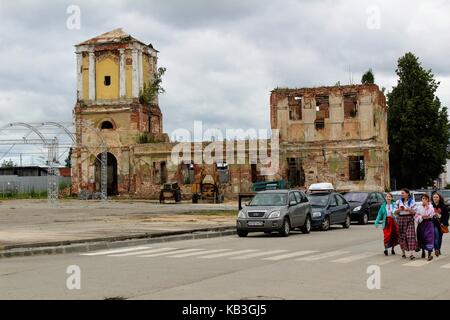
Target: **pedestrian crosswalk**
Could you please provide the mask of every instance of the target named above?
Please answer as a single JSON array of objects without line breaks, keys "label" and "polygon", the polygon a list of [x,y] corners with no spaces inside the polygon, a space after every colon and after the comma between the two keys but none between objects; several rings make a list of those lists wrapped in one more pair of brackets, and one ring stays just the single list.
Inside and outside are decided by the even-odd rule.
[{"label": "pedestrian crosswalk", "polygon": [[137,246],[135,247],[112,249],[85,253],[81,254],[82,256],[93,257],[101,257],[122,258],[126,257],[148,259],[153,258],[184,259],[199,259],[208,260],[223,259],[239,261],[246,260],[257,260],[271,262],[292,261],[296,263],[305,263],[326,262],[334,264],[347,264],[364,261],[366,265],[384,265],[397,263],[405,267],[423,267],[432,264],[444,269],[450,269],[450,263],[445,260],[448,256],[441,256],[430,261],[426,259],[406,260],[393,256],[386,257],[378,252],[353,252],[349,250],[335,250],[322,252],[314,250],[304,250],[298,251],[283,249],[271,249],[267,250],[250,248],[246,249],[216,248],[188,248],[149,246]]}]

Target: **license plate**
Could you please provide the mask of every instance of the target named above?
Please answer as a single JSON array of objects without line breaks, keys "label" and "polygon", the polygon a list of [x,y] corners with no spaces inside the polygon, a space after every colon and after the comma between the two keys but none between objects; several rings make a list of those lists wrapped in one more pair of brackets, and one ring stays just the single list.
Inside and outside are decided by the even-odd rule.
[{"label": "license plate", "polygon": [[262,221],[248,221],[248,226],[263,226],[264,224],[264,222]]}]

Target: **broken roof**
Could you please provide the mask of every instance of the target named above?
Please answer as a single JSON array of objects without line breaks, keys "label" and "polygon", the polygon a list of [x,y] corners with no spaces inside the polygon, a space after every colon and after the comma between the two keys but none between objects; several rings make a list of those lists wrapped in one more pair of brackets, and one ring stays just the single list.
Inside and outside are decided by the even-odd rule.
[{"label": "broken roof", "polygon": [[118,28],[111,31],[107,32],[78,44],[76,46],[88,45],[107,44],[116,43],[131,42],[135,41],[147,46],[156,51],[151,44],[146,44],[140,41],[133,37],[128,33],[124,32],[122,28]]}]

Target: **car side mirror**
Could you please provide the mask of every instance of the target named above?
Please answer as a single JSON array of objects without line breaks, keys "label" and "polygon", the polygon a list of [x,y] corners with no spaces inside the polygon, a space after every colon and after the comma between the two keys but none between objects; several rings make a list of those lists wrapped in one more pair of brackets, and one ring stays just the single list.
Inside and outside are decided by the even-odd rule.
[{"label": "car side mirror", "polygon": [[290,201],[289,206],[293,206],[297,205],[297,202],[293,200],[294,201]]}]

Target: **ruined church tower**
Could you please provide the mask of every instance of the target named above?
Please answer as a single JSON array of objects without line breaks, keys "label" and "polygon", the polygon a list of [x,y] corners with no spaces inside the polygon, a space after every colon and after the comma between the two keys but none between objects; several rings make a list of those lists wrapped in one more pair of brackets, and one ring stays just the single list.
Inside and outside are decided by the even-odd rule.
[{"label": "ruined church tower", "polygon": [[74,193],[78,193],[82,190],[88,190],[92,192],[99,192],[101,187],[100,168],[100,157],[102,142],[106,145],[108,152],[108,195],[113,195],[130,192],[130,161],[133,157],[133,148],[139,141],[164,142],[168,141],[167,135],[163,133],[163,119],[157,97],[149,104],[143,102],[140,96],[145,84],[149,84],[157,70],[157,52],[151,44],[145,44],[126,33],[121,29],[116,29],[76,45],[77,69],[77,100],[74,111],[77,144],[72,153],[72,181]]}]

